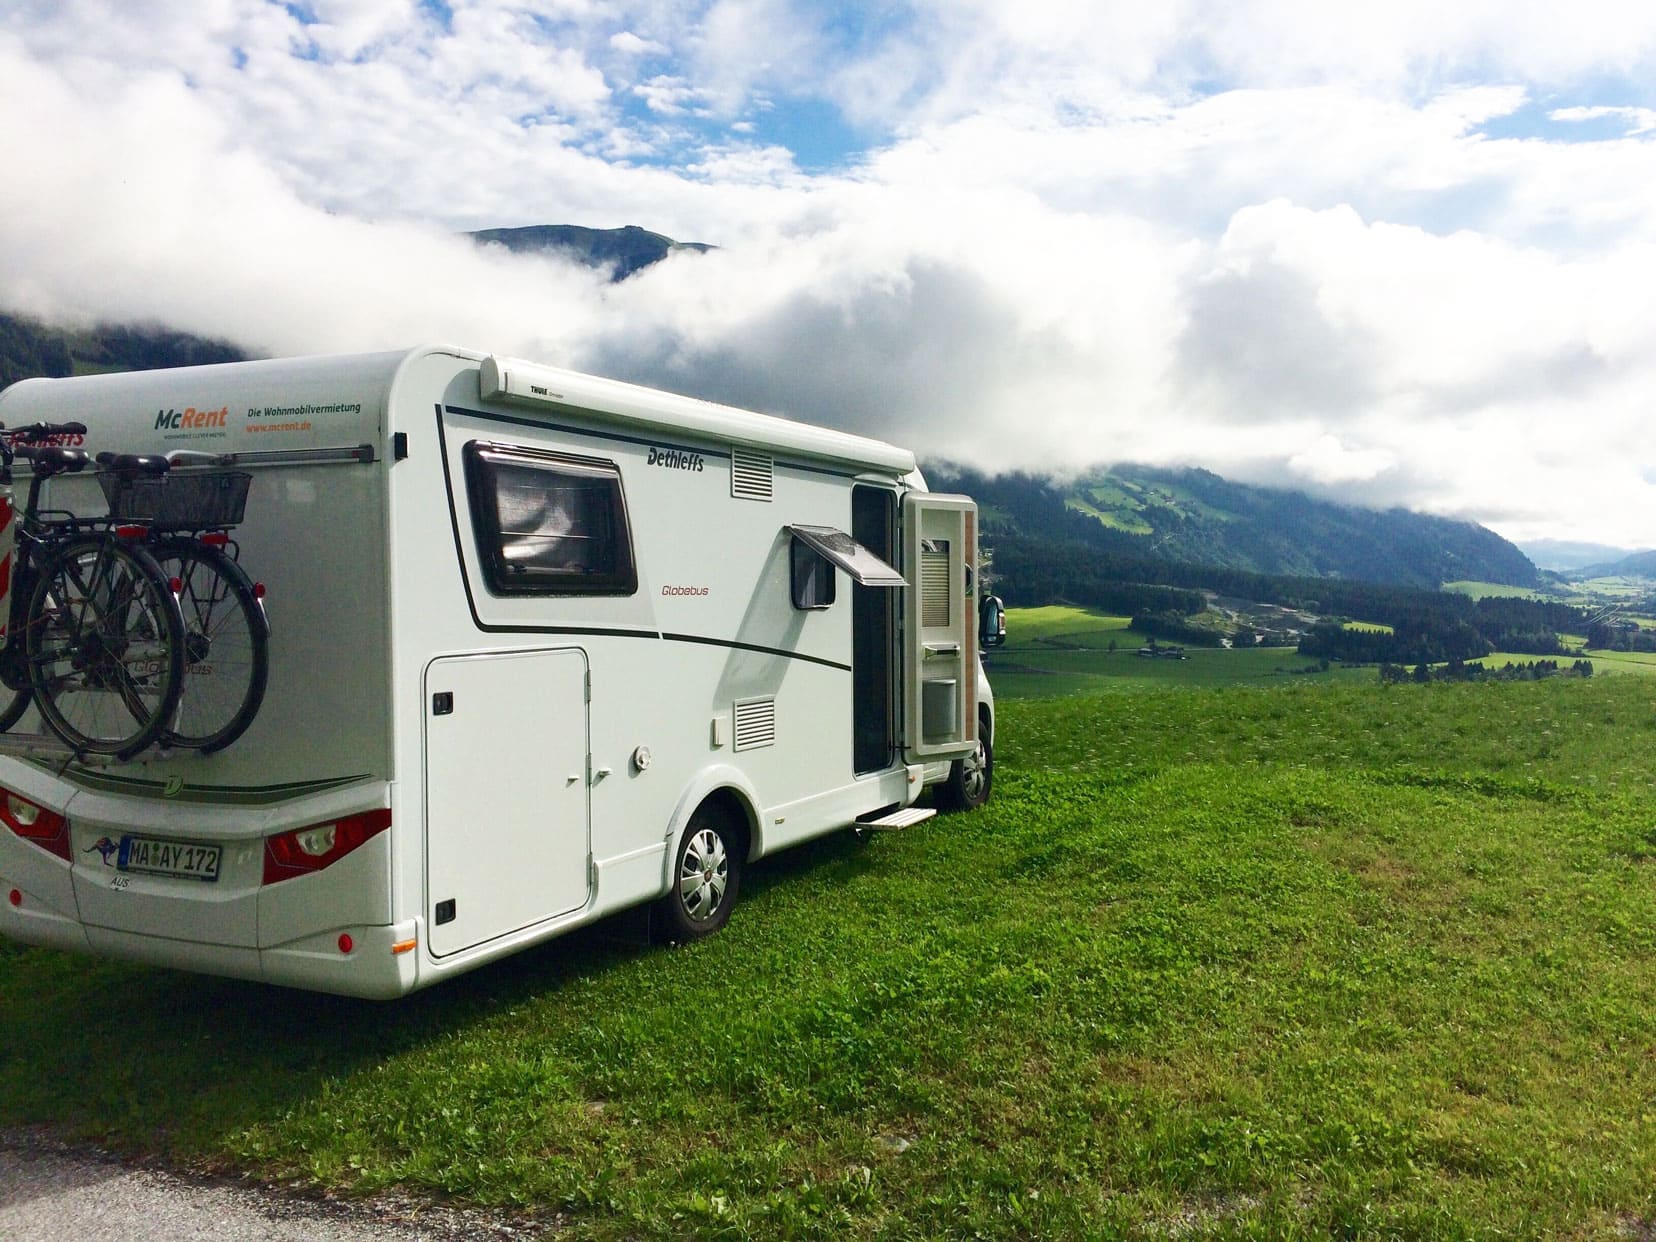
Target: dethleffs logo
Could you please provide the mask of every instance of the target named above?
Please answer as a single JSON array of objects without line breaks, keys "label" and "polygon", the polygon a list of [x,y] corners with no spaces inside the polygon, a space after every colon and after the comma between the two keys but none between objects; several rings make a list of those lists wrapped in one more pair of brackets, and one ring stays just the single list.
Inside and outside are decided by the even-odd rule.
[{"label": "dethleffs logo", "polygon": [[702,455],[682,448],[669,448],[652,446],[649,450],[647,465],[667,468],[700,472],[704,470],[704,459]]},{"label": "dethleffs logo", "polygon": [[213,410],[205,410],[189,407],[181,411],[171,408],[158,411],[155,423],[155,430],[226,427],[228,406]]}]

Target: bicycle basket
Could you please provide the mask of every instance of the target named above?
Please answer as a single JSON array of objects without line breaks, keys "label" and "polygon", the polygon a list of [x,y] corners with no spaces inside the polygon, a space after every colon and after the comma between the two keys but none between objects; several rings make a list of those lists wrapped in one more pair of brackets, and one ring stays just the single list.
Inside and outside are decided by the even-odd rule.
[{"label": "bicycle basket", "polygon": [[243,519],[251,475],[245,472],[221,471],[208,473],[186,473],[131,477],[112,472],[101,472],[98,477],[109,506],[109,516],[113,521],[143,523],[157,528],[198,529],[237,526]]}]

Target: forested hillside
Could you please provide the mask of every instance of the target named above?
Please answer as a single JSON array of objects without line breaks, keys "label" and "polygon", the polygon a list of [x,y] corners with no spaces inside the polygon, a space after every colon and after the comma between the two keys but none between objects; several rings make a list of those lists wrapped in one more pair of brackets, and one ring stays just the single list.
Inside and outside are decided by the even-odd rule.
[{"label": "forested hillside", "polygon": [[1300,493],[1236,484],[1204,470],[1168,470],[1123,466],[1067,486],[1023,474],[993,476],[946,466],[927,466],[934,486],[970,493],[983,505],[985,538],[997,546],[1009,538],[1075,542],[1111,557],[1145,562],[1195,564],[1276,576],[1350,579],[1434,589],[1447,581],[1474,580],[1529,587],[1539,583],[1536,568],[1515,546],[1480,525],[1398,510],[1378,511],[1320,501]]},{"label": "forested hillside", "polygon": [[20,379],[42,376],[55,377],[103,371],[143,370],[241,360],[246,355],[232,346],[156,326],[104,325],[90,329],[73,331],[50,326],[25,317],[0,313],[0,389]]}]

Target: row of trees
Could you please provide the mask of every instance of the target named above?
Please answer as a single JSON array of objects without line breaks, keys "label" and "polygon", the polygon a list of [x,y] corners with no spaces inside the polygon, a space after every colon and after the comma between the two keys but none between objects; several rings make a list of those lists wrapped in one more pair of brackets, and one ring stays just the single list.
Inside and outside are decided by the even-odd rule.
[{"label": "row of trees", "polygon": [[992,551],[996,589],[1010,606],[1031,607],[1064,601],[1129,616],[1141,612],[1192,615],[1207,607],[1203,592],[1158,580],[1153,565],[1118,565],[1075,542],[1048,543],[1016,537],[995,539]]},{"label": "row of trees", "polygon": [[1656,633],[1636,628],[1627,628],[1600,620],[1586,629],[1587,644],[1590,648],[1631,652],[1656,652]]},{"label": "row of trees", "polygon": [[[1442,608],[1411,608],[1391,622],[1393,633],[1351,629],[1336,621],[1317,623],[1298,645],[1302,654],[1354,663],[1411,664],[1474,660],[1497,650],[1529,655],[1552,656],[1566,654],[1558,633],[1586,631],[1586,615],[1579,609],[1556,603],[1523,599],[1483,599],[1473,602],[1452,594],[1441,594]],[[1382,618],[1359,614],[1374,621]]]},{"label": "row of trees", "polygon": [[1131,628],[1138,632],[1184,644],[1208,647],[1220,647],[1224,638],[1219,631],[1212,627],[1193,624],[1178,612],[1145,612],[1132,613]]},{"label": "row of trees", "polygon": [[1556,660],[1545,659],[1517,664],[1508,662],[1498,669],[1476,662],[1469,663],[1456,661],[1435,668],[1423,663],[1417,664],[1412,672],[1400,664],[1382,664],[1379,671],[1382,683],[1400,683],[1408,681],[1420,684],[1439,681],[1534,681],[1556,676],[1592,677],[1593,666],[1590,660],[1578,659],[1566,667]]}]

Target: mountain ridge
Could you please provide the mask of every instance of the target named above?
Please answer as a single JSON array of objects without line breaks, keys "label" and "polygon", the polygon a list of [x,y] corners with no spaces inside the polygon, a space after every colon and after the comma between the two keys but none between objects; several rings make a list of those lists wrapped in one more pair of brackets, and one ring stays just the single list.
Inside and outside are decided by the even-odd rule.
[{"label": "mountain ridge", "polygon": [[1647,550],[1629,554],[1618,559],[1583,566],[1566,575],[1569,579],[1580,580],[1605,577],[1619,577],[1656,579],[1656,550]]},{"label": "mountain ridge", "polygon": [[1525,587],[1541,585],[1537,568],[1515,545],[1478,524],[1399,509],[1373,510],[1315,499],[1302,492],[1236,483],[1203,469],[1118,465],[1060,484],[1026,475],[991,476],[958,466],[932,467],[936,484],[975,495],[984,510],[983,529],[991,545],[998,534],[1076,541],[1117,555],[1184,564],[1200,564],[1276,576],[1346,579],[1436,589],[1446,582],[1470,580]]},{"label": "mountain ridge", "polygon": [[1520,541],[1517,545],[1540,570],[1570,577],[1589,567],[1611,563],[1649,549],[1642,549],[1588,542],[1550,539]]},{"label": "mountain ridge", "polygon": [[685,242],[632,225],[611,229],[598,229],[572,225],[540,225],[472,231],[467,235],[481,244],[498,244],[517,254],[553,253],[598,268],[610,268],[612,281],[618,283],[675,253],[686,252],[703,253],[715,248],[707,243]]}]

